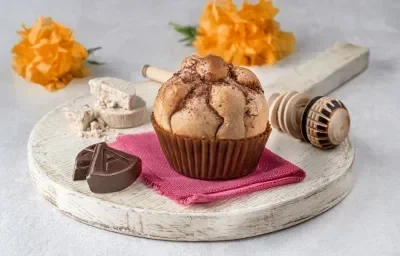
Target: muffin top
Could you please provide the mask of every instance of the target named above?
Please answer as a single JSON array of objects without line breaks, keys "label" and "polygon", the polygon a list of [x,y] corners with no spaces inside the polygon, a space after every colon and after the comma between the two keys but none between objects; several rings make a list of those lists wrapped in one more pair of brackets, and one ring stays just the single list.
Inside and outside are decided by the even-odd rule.
[{"label": "muffin top", "polygon": [[268,106],[260,82],[254,73],[247,69],[229,64],[219,57],[210,55],[203,58],[196,56],[190,56],[184,59],[180,70],[173,75],[160,89],[156,98],[154,106],[154,118],[158,125],[164,129],[175,134],[197,138],[218,139],[240,139],[252,137],[261,134],[266,130],[268,122]]}]

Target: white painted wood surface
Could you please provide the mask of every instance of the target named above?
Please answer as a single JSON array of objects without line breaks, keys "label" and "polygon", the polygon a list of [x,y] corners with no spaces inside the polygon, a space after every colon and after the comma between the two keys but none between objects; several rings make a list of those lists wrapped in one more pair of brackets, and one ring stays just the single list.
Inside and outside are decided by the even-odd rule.
[{"label": "white painted wood surface", "polygon": [[323,96],[331,92],[362,72],[368,67],[369,59],[369,49],[365,47],[344,42],[337,42],[330,48],[320,53],[316,56],[308,61],[294,68],[289,69],[285,74],[274,82],[265,87],[265,91],[266,95],[270,95],[276,93],[295,91],[302,93],[307,93],[313,96]]},{"label": "white painted wood surface", "polygon": [[[65,119],[60,106],[42,118],[33,129],[28,144],[28,155],[31,177],[39,193],[64,214],[89,225],[112,231],[135,236],[166,240],[193,241],[209,241],[238,239],[263,234],[295,225],[320,214],[339,203],[350,192],[352,185],[352,176],[351,167],[354,157],[354,147],[349,139],[333,150],[323,151],[276,131],[273,131],[266,147],[307,171],[307,176],[303,182],[262,191],[218,202],[191,206],[182,206],[167,198],[158,194],[140,182],[136,182],[128,188],[120,192],[108,194],[92,194],[85,181],[72,182],[73,167],[76,154],[83,148],[100,140],[78,138],[70,129]],[[137,93],[151,106],[160,84],[149,82],[136,85]],[[143,126],[131,129],[118,130],[122,133],[135,133],[153,129],[149,123]],[[68,103],[76,106],[90,103],[94,99],[88,96],[78,98]],[[117,133],[110,133],[111,140],[115,137]]]}]

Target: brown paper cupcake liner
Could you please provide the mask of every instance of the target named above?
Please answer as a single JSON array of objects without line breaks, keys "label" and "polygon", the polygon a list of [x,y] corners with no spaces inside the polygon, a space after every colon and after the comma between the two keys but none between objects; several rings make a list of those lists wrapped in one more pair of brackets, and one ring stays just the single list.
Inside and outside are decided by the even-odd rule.
[{"label": "brown paper cupcake liner", "polygon": [[222,180],[238,178],[245,176],[253,171],[257,166],[270,134],[272,130],[269,123],[265,132],[257,136],[245,139],[235,140],[220,140],[198,139],[177,135],[165,130],[158,125],[152,115],[152,123],[163,151],[169,164],[174,170],[183,175],[191,178],[207,180]]}]

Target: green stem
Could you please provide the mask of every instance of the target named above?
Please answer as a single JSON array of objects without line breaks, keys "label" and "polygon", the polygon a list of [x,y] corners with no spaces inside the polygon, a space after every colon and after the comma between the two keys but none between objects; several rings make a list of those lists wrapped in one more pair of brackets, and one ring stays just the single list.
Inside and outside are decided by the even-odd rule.
[{"label": "green stem", "polygon": [[[87,49],[88,55],[88,57],[96,51],[102,49],[102,47],[93,47],[95,48],[91,48]],[[87,59],[87,63],[89,64],[96,65],[101,65],[105,64],[104,62],[100,62],[93,60],[91,60]]]},{"label": "green stem", "polygon": [[104,65],[105,63],[104,62],[100,62],[92,60],[87,60],[88,65],[89,64],[96,65]]},{"label": "green stem", "polygon": [[102,47],[93,47],[95,48],[91,48],[87,49],[88,55],[89,55],[98,50],[102,49]]},{"label": "green stem", "polygon": [[194,41],[195,41],[197,34],[197,27],[195,26],[184,26],[171,22],[169,22],[169,25],[173,27],[175,31],[183,35],[184,37],[178,41],[181,42],[186,42],[185,45],[188,46],[192,46]]}]

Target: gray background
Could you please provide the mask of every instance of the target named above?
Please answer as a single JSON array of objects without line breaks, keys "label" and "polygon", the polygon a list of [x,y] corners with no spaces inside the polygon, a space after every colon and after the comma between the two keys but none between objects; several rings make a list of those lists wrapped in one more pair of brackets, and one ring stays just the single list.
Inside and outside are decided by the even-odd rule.
[{"label": "gray background", "polygon": [[334,209],[305,223],[286,230],[254,238],[231,242],[195,243],[163,242],[126,236],[97,229],[77,222],[63,215],[38,195],[31,183],[28,173],[26,145],[29,134],[34,124],[47,112],[59,104],[75,96],[89,93],[84,80],[75,82],[65,90],[51,94],[38,87],[24,82],[12,74],[10,48],[18,39],[15,32],[22,22],[31,25],[40,14],[52,16],[56,20],[74,29],[77,40],[88,47],[103,46],[103,50],[98,55],[108,63],[104,66],[94,68],[93,75],[110,75],[133,80],[141,81],[140,70],[143,64],[148,63],[174,70],[186,55],[193,53],[193,49],[184,47],[176,41],[181,37],[168,27],[169,20],[184,24],[195,24],[205,1],[155,1],[117,1],[95,0],[41,1],[0,0],[0,203],[0,255],[195,255],[400,255],[400,195],[399,191],[400,125],[399,103],[400,93],[400,1],[354,0],[302,0],[279,0],[275,2],[282,11],[277,17],[285,30],[293,31],[297,37],[297,53],[271,69],[254,69],[264,84],[281,74],[288,68],[309,58],[332,45],[335,41],[343,40],[371,47],[371,59],[368,71],[332,94],[345,102],[352,114],[352,135],[356,148],[356,159],[354,163],[355,185],[350,195]]}]

